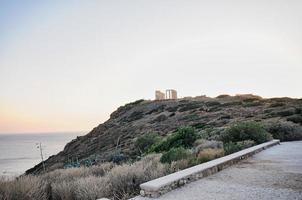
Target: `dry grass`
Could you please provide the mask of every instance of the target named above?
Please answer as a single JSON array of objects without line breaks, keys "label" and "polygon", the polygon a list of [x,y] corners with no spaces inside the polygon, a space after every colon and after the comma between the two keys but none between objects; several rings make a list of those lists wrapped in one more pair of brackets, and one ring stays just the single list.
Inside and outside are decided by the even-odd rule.
[{"label": "dry grass", "polygon": [[140,184],[155,178],[165,175],[167,172],[167,167],[160,162],[160,155],[148,155],[141,160],[131,165],[126,164],[124,165],[118,166],[114,168],[109,172],[108,176],[110,187],[110,196],[112,196],[116,199],[126,199],[138,193]]},{"label": "dry grass", "polygon": [[93,200],[104,197],[108,197],[110,189],[108,183],[109,182],[107,177],[100,177],[90,176],[88,177],[82,178],[74,182],[74,184],[75,192],[74,190],[75,199],[80,200],[84,200],[82,199],[89,200]]},{"label": "dry grass", "polygon": [[194,142],[194,146],[200,148],[201,151],[201,149],[210,148],[221,148],[223,147],[223,143],[221,141],[211,140],[199,139]]},{"label": "dry grass", "polygon": [[71,168],[65,169],[60,169],[41,175],[42,178],[52,183],[54,182],[58,182],[71,181],[90,176],[103,176],[109,172],[115,165],[112,163],[103,163],[103,164],[90,167]]},{"label": "dry grass", "polygon": [[170,173],[171,173],[181,170],[185,169],[191,166],[190,163],[189,159],[181,159],[183,160],[173,161],[170,165]]},{"label": "dry grass", "polygon": [[46,200],[50,199],[55,200],[93,200],[104,197],[116,199],[127,199],[139,193],[139,185],[144,182],[151,180],[164,175],[168,173],[168,167],[160,162],[160,154],[156,155],[148,155],[141,160],[132,164],[115,165],[111,163],[105,163],[101,165],[87,168],[83,167],[79,168],[61,169],[38,176],[25,176],[12,180],[8,180],[4,178],[0,178],[0,200],[30,200],[34,199],[41,200]]},{"label": "dry grass", "polygon": [[224,156],[224,150],[221,148],[207,148],[209,149],[205,149],[199,152],[198,153],[197,157],[203,159],[208,160],[212,160],[216,158],[218,158]]},{"label": "dry grass", "polygon": [[18,178],[14,180],[1,180],[0,187],[1,194],[0,195],[1,199],[6,200],[33,200],[31,199],[47,200],[49,196],[49,184],[45,181],[38,177],[32,176],[24,176]]}]

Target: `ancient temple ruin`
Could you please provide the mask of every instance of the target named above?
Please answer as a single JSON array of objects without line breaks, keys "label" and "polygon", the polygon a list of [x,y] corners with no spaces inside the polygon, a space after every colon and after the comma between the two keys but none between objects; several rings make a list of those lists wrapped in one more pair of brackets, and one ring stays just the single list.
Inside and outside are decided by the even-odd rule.
[{"label": "ancient temple ruin", "polygon": [[165,93],[158,90],[155,91],[155,100],[173,99],[177,99],[177,91],[173,89],[167,89],[165,92]]},{"label": "ancient temple ruin", "polygon": [[156,90],[155,93],[155,99],[158,100],[164,100],[165,98],[165,93],[162,92],[158,90]]}]

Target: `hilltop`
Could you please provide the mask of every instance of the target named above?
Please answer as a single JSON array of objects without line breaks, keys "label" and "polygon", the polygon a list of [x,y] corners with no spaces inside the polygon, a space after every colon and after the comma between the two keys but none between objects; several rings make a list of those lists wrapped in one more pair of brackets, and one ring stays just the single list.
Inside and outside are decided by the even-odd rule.
[{"label": "hilltop", "polygon": [[[158,101],[144,100],[139,100],[120,107],[110,115],[110,119],[94,128],[91,132],[84,136],[80,136],[70,142],[65,146],[64,150],[57,154],[52,156],[45,161],[45,166],[47,171],[77,165],[90,165],[106,161],[112,161],[112,159],[119,157],[126,160],[136,159],[138,152],[135,146],[135,141],[138,137],[147,133],[154,132],[164,136],[183,126],[191,126],[203,134],[209,140],[218,138],[225,128],[237,122],[252,121],[260,122],[266,125],[278,122],[286,124],[289,128],[294,127],[302,128],[302,99],[282,98],[273,98],[267,99],[252,95],[239,95],[235,96],[221,95],[215,98],[203,96],[186,98],[174,100],[162,100]],[[40,163],[26,172],[26,174],[38,174],[42,172],[42,164]]]}]

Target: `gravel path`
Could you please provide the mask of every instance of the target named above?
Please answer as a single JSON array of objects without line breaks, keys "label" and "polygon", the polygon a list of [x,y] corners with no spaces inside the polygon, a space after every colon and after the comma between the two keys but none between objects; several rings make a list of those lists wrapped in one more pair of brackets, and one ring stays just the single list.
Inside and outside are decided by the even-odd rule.
[{"label": "gravel path", "polygon": [[[295,200],[293,199],[302,200],[302,141],[297,142],[286,142],[263,151],[248,159],[240,163],[211,176],[189,184],[183,187],[170,192],[157,199],[164,200],[219,200],[244,200],[242,199],[257,200],[261,199],[268,200]],[[134,200],[149,200],[149,198],[137,197]]]}]

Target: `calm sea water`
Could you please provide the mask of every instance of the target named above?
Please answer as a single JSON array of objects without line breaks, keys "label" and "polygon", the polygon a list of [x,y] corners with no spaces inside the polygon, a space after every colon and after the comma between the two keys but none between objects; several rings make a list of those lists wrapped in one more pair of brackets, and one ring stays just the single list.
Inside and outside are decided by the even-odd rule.
[{"label": "calm sea water", "polygon": [[73,139],[80,135],[82,135],[85,133],[45,133],[43,134],[0,134],[0,176],[16,176],[24,173],[28,169],[41,162],[40,152],[36,144],[41,142],[42,145],[44,158],[46,159],[50,156],[55,154],[63,150],[65,145]]}]

